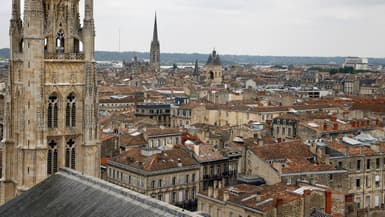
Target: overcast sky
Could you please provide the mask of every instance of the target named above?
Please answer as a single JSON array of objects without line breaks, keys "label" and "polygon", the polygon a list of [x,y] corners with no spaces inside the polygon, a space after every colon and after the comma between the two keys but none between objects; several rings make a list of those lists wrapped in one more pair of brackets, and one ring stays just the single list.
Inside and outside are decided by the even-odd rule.
[{"label": "overcast sky", "polygon": [[[217,0],[138,0],[134,1],[126,0],[95,0],[96,40],[96,50],[119,50],[119,30],[121,39],[120,46],[120,51],[148,51],[152,35],[154,16],[156,10],[158,15],[158,26],[161,52],[208,53],[214,48],[221,54],[279,55],[300,56],[352,56],[385,57],[385,0]],[[11,9],[11,0],[0,0],[0,47],[9,47],[8,30]]]}]

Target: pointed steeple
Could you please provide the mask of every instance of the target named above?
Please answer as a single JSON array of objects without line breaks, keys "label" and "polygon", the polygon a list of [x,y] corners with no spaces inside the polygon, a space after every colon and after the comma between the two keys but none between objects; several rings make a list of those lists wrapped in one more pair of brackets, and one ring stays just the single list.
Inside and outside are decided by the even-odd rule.
[{"label": "pointed steeple", "polygon": [[155,19],[153,33],[153,38],[151,43],[150,56],[150,63],[153,69],[157,72],[161,71],[160,70],[160,44],[158,39],[157,20],[157,15],[155,12]]},{"label": "pointed steeple", "polygon": [[155,11],[155,19],[154,23],[153,36],[153,42],[154,42],[158,41],[158,37],[157,22],[157,16]]},{"label": "pointed steeple", "polygon": [[196,58],[195,65],[193,73],[193,76],[198,76],[199,74],[199,70],[198,61]]}]

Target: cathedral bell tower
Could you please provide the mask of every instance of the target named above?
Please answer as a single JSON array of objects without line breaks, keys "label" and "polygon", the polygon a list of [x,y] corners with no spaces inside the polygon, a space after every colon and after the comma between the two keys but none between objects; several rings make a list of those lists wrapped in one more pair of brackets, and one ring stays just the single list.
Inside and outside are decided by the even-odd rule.
[{"label": "cathedral bell tower", "polygon": [[25,0],[23,21],[21,17],[20,0],[12,0],[12,17],[10,23],[10,69],[4,113],[4,138],[1,145],[3,156],[3,175],[0,180],[0,203],[3,203],[34,186],[63,167],[71,168],[90,176],[99,176],[100,154],[97,125],[97,93],[94,51],[94,42],[95,34],[93,12],[93,0],[85,0],[83,26],[80,21],[79,8],[79,0]]}]

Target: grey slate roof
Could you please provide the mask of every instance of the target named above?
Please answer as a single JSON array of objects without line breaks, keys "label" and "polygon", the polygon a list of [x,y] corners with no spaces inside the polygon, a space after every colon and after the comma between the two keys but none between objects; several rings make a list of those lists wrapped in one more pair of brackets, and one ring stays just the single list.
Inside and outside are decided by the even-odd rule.
[{"label": "grey slate roof", "polygon": [[320,210],[315,209],[311,214],[311,217],[330,217],[330,215]]},{"label": "grey slate roof", "polygon": [[0,207],[0,216],[15,217],[73,217],[122,217],[141,216],[145,217],[160,216],[200,216],[200,215],[192,213],[132,191],[98,179],[91,177],[84,176],[79,173],[69,169],[63,169],[55,175],[48,178],[34,187]]},{"label": "grey slate roof", "polygon": [[222,65],[221,62],[219,55],[217,54],[215,50],[213,50],[212,54],[209,55],[206,65]]}]

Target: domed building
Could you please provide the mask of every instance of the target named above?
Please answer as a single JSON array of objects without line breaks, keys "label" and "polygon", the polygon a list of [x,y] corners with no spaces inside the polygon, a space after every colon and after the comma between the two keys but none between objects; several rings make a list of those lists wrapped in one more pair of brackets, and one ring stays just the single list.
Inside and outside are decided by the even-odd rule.
[{"label": "domed building", "polygon": [[213,52],[209,55],[208,60],[205,67],[205,71],[206,81],[212,85],[212,86],[219,85],[222,83],[222,76],[223,70],[220,58],[216,51],[214,49]]}]

